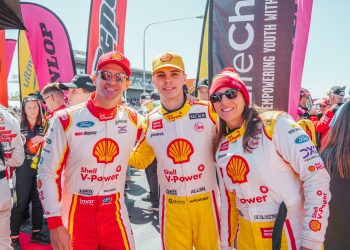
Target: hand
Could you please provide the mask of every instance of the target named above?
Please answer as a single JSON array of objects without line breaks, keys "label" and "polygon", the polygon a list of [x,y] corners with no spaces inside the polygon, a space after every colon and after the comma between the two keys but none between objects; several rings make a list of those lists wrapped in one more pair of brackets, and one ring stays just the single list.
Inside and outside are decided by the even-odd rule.
[{"label": "hand", "polygon": [[73,250],[72,243],[68,230],[63,226],[61,226],[50,230],[51,245],[53,249],[54,250]]},{"label": "hand", "polygon": [[317,115],[317,111],[315,107],[313,106],[310,111],[310,115]]},{"label": "hand", "polygon": [[40,144],[44,139],[44,137],[42,136],[36,135],[38,136],[36,136],[32,138],[31,139],[31,140],[34,146],[35,145]]},{"label": "hand", "polygon": [[191,105],[198,101],[199,99],[198,98],[188,94],[186,94],[187,99],[188,101]]}]

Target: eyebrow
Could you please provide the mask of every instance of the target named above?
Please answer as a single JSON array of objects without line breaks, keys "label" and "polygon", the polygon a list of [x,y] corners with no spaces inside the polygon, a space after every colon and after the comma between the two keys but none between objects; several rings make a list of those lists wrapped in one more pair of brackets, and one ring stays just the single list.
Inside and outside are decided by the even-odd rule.
[{"label": "eyebrow", "polygon": [[[174,69],[169,72],[174,73],[178,73],[182,71],[178,69]],[[166,71],[159,71],[154,74],[157,74],[166,73],[164,72]]]}]

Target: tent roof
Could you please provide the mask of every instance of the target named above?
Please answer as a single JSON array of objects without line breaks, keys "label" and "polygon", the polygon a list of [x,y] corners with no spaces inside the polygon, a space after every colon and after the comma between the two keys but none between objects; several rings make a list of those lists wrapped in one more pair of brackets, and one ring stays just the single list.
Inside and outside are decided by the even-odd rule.
[{"label": "tent roof", "polygon": [[0,30],[7,29],[25,29],[25,27],[23,23],[21,11],[20,4],[19,0],[0,0]]}]

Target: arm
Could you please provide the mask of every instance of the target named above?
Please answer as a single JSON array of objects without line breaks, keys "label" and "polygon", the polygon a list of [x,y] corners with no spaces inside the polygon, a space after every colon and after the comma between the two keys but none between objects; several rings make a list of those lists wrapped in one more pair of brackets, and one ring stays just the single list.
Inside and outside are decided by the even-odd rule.
[{"label": "arm", "polygon": [[61,179],[63,168],[67,159],[69,150],[65,132],[58,117],[56,117],[50,127],[42,150],[38,168],[38,191],[43,194],[41,200],[45,213],[44,213],[47,220],[49,229],[51,230],[63,225],[61,217],[61,196],[62,194]]},{"label": "arm", "polygon": [[316,149],[304,131],[302,129],[291,134],[287,133],[292,129],[293,120],[288,115],[280,115],[277,119],[273,136],[273,140],[279,153],[290,166],[297,175],[303,185],[304,193],[304,207],[305,213],[301,246],[305,248],[316,249],[321,249],[323,243],[327,225],[327,221],[329,214],[329,208],[328,203],[330,199],[329,183],[330,177],[323,164],[322,160],[318,154]]},{"label": "arm", "polygon": [[333,110],[335,109],[329,108],[321,119],[320,121],[314,121],[314,124],[316,133],[322,133],[329,129],[331,121],[333,118],[334,114]]}]

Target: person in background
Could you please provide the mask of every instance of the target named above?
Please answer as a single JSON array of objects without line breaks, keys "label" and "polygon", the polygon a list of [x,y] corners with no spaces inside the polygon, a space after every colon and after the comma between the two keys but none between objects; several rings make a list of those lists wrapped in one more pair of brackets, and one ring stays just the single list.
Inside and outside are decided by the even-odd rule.
[{"label": "person in background", "polygon": [[36,97],[28,96],[22,100],[21,119],[21,133],[26,139],[24,147],[25,155],[25,159],[21,167],[17,168],[15,172],[16,181],[15,185],[17,200],[12,209],[11,216],[11,236],[13,247],[16,249],[21,249],[20,246],[19,237],[20,229],[25,212],[29,203],[32,202],[32,232],[31,241],[42,244],[49,244],[49,240],[45,235],[41,234],[43,223],[43,211],[39,197],[39,194],[37,188],[37,171],[31,167],[32,160],[44,138],[43,118],[42,118],[40,102]]},{"label": "person in background", "polygon": [[18,120],[14,117],[6,110],[0,105],[0,249],[4,250],[8,250],[12,249],[11,245],[10,232],[10,221],[12,202],[11,194],[8,180],[6,177],[6,171],[9,166],[14,167],[21,166],[24,160],[24,154],[22,137],[20,131],[20,126]]},{"label": "person in background", "polygon": [[330,189],[332,196],[329,206],[330,212],[329,223],[325,238],[324,250],[341,250],[350,249],[349,233],[350,215],[350,163],[350,135],[349,131],[350,127],[350,102],[347,102],[343,107],[334,125],[324,139],[320,154],[325,163],[325,167],[329,171],[331,176]]},{"label": "person in background", "polygon": [[232,249],[236,237],[238,250],[251,250],[289,249],[312,250],[321,249],[327,227],[328,209],[328,203],[330,199],[329,186],[329,175],[324,168],[323,163],[310,139],[289,115],[282,112],[272,111],[260,113],[254,108],[250,106],[250,99],[248,90],[238,74],[231,68],[227,68],[215,76],[210,90],[210,100],[219,117],[219,131],[216,146],[216,159],[221,197],[221,249]]},{"label": "person in background", "polygon": [[79,75],[75,75],[73,79],[72,79],[70,83],[59,83],[59,89],[68,91],[67,96],[67,107],[73,106],[87,101],[92,92],[93,92],[97,89],[96,88],[93,84],[93,82],[91,76],[86,74],[81,74]]},{"label": "person in background", "polygon": [[303,88],[301,88],[300,95],[300,97],[298,109],[298,119],[309,119],[309,110],[307,106],[308,100],[309,99],[311,95],[309,91],[307,89]]},{"label": "person in background", "polygon": [[208,78],[203,78],[205,79],[201,79],[198,83],[197,91],[198,93],[197,95],[199,99],[205,101],[209,101],[209,87]]},{"label": "person in background", "polygon": [[58,111],[66,108],[65,104],[64,93],[59,87],[59,83],[49,83],[41,90],[41,94],[48,110],[48,113],[46,118],[47,120],[53,117],[56,111],[57,112]]}]

